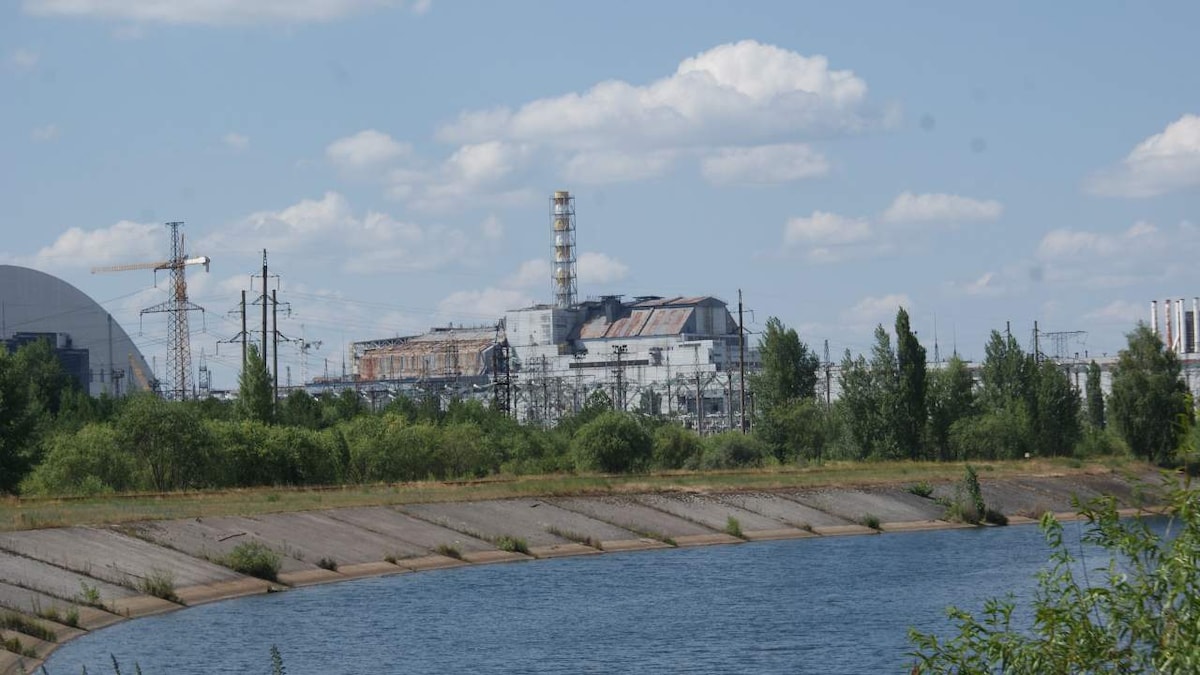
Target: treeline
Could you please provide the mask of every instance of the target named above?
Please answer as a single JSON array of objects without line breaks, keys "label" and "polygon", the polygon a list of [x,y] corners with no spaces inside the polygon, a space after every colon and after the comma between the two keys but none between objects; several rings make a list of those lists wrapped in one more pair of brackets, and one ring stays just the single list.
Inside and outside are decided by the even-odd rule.
[{"label": "treeline", "polygon": [[845,355],[838,377],[842,395],[830,406],[816,397],[819,361],[793,330],[771,318],[760,342],[764,368],[750,380],[757,410],[751,435],[733,431],[704,438],[665,419],[642,413],[616,412],[605,394],[594,393],[582,410],[551,429],[521,424],[476,402],[397,398],[379,412],[370,412],[354,390],[318,399],[298,390],[276,404],[266,366],[253,347],[239,382],[239,400],[170,402],[148,395],[92,398],[74,389],[46,343],[35,343],[9,355],[0,350],[0,492],[52,495],[282,485],[320,485],[479,477],[496,474],[738,468],[835,459],[901,459],[964,460],[1127,452],[1158,462],[1172,461],[1181,445],[1195,445],[1191,405],[1176,358],[1143,326],[1134,331],[1113,377],[1112,395],[1106,400],[1099,391],[1099,368],[1092,364],[1083,398],[1061,367],[1025,352],[1013,338],[993,333],[977,378],[958,358],[931,368],[902,308],[893,335],[879,327],[869,356]]}]

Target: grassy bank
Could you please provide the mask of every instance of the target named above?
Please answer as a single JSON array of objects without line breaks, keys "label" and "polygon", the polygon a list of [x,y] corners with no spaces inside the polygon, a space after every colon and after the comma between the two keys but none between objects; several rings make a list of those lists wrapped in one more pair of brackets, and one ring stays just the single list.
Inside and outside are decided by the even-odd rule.
[{"label": "grassy bank", "polygon": [[[959,480],[962,474],[963,463],[903,462],[833,463],[803,468],[792,466],[766,469],[626,475],[552,475],[493,478],[475,481],[359,485],[322,488],[263,488],[143,494],[124,494],[82,498],[7,498],[0,501],[0,531],[205,516],[248,515],[345,507],[547,496],[570,496],[682,490],[741,490],[861,486]],[[1125,470],[1141,473],[1152,471],[1148,465],[1110,458],[1091,462],[1062,459],[1017,460],[975,463],[984,478],[1023,475],[1089,473]]]}]

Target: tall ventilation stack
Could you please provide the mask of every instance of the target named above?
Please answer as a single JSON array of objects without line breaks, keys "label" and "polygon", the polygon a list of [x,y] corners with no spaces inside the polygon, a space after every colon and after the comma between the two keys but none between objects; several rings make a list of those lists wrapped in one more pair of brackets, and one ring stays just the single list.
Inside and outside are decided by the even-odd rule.
[{"label": "tall ventilation stack", "polygon": [[577,305],[576,265],[576,230],[574,197],[567,191],[556,191],[551,199],[551,218],[553,241],[553,266],[552,277],[555,299],[555,306],[563,310]]},{"label": "tall ventilation stack", "polygon": [[1159,335],[1159,321],[1157,304],[1157,300],[1151,300],[1151,330],[1154,335]]}]

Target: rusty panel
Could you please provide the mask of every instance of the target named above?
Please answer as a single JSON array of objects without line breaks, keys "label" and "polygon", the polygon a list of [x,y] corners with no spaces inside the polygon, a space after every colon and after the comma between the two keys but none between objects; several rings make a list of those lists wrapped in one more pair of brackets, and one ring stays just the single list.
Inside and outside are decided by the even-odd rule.
[{"label": "rusty panel", "polygon": [[687,322],[694,312],[694,308],[685,307],[683,308],[655,309],[649,320],[642,329],[640,335],[647,336],[676,335],[681,333]]},{"label": "rusty panel", "polygon": [[599,317],[588,322],[580,328],[580,339],[594,339],[603,338],[608,330],[609,325],[603,317]]},{"label": "rusty panel", "polygon": [[651,310],[635,310],[630,316],[620,319],[612,324],[606,333],[606,337],[611,338],[622,338],[640,335],[641,330],[651,315]]}]

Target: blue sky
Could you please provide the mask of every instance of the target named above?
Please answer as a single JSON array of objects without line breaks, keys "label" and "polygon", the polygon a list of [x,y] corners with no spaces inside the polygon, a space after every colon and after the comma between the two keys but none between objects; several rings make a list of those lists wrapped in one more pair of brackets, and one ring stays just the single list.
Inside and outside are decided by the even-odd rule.
[{"label": "blue sky", "polygon": [[91,266],[164,259],[169,248],[163,221],[185,220],[189,253],[213,257],[212,271],[189,274],[192,299],[209,311],[192,317],[194,357],[205,351],[217,388],[235,385],[233,345],[215,346],[240,330],[231,311],[267,249],[289,312],[280,330],[322,342],[304,364],[294,346],[280,350],[294,380],[339,368],[348,341],[420,332],[432,325],[490,323],[506,308],[550,300],[548,195],[567,188],[577,196],[581,295],[711,294],[733,302],[742,288],[756,328],[775,314],[817,349],[827,338],[834,354],[868,349],[872,328],[904,305],[931,354],[935,331],[941,352],[980,358],[988,331],[1010,322],[1024,344],[1036,319],[1045,331],[1088,331],[1072,350],[1113,354],[1153,298],[1200,296],[1192,271],[1200,251],[1200,48],[1193,36],[1200,12],[1197,3],[962,3],[482,2],[355,0],[22,0],[0,8],[0,261],[34,267],[67,279],[109,308],[160,367],[165,360],[165,317],[137,312],[164,299],[166,286],[149,272],[91,275]]}]

